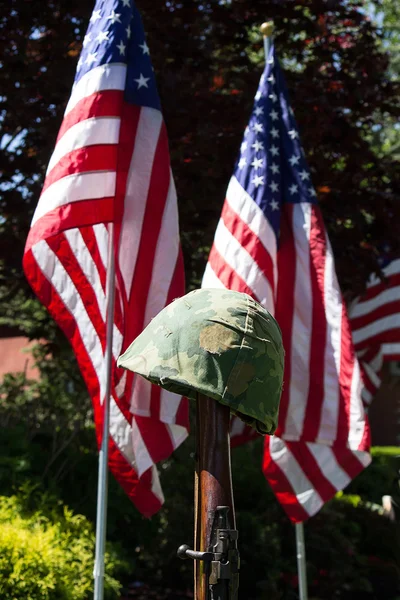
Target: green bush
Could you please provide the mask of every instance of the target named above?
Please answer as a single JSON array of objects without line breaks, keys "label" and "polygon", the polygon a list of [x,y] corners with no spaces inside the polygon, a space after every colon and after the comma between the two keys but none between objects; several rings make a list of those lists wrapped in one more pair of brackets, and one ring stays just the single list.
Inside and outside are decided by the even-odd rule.
[{"label": "green bush", "polygon": [[[91,523],[82,515],[75,515],[68,508],[56,506],[43,497],[43,509],[32,512],[27,509],[25,500],[15,496],[9,497],[0,496],[0,599],[8,600],[86,600],[92,597],[93,583],[94,534]],[[106,571],[105,586],[107,598],[117,598],[120,585],[113,575],[117,569],[123,569],[125,565],[108,552],[106,559]]]}]

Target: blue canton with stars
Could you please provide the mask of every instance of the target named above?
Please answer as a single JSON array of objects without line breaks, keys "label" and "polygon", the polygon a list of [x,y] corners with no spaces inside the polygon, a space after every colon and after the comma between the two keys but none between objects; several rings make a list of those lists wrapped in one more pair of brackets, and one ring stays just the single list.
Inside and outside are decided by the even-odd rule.
[{"label": "blue canton with stars", "polygon": [[132,0],[97,0],[94,10],[91,17],[86,35],[83,41],[83,48],[78,62],[75,80],[75,84],[88,72],[98,66],[111,63],[127,65],[127,75],[125,89],[125,99],[132,104],[160,109],[160,104],[156,86],[154,74],[139,12]]},{"label": "blue canton with stars", "polygon": [[316,202],[316,193],[311,183],[310,174],[300,142],[298,130],[288,98],[284,77],[275,54],[275,46],[271,45],[267,62],[256,93],[254,107],[242,142],[240,156],[235,167],[234,176],[262,210],[278,237],[279,233],[281,211],[284,203]]}]

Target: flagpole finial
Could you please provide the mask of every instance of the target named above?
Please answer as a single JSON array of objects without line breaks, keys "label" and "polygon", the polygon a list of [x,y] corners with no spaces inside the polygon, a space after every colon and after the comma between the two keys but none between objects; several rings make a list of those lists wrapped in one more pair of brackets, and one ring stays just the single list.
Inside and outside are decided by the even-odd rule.
[{"label": "flagpole finial", "polygon": [[263,36],[266,37],[270,37],[272,34],[274,29],[274,25],[273,21],[267,21],[269,22],[265,22],[260,26],[260,30]]}]

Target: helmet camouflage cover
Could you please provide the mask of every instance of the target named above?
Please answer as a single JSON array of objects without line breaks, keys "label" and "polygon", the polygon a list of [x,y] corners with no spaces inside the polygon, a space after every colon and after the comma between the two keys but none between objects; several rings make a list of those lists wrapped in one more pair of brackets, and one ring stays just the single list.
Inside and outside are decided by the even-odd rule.
[{"label": "helmet camouflage cover", "polygon": [[231,412],[263,434],[271,434],[276,430],[284,367],[284,353],[279,325],[269,312],[247,294],[221,289],[202,288],[175,300],[158,314],[119,358],[117,365],[139,374],[154,383],[170,391],[195,399],[199,392],[230,407]]}]

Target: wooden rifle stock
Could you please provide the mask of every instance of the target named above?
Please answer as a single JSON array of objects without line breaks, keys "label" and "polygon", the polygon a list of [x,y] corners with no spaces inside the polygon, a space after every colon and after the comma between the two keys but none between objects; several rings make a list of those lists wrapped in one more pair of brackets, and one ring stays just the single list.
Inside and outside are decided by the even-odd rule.
[{"label": "wooden rifle stock", "polygon": [[[195,550],[202,552],[212,551],[215,541],[216,524],[214,521],[217,507],[222,506],[229,507],[228,517],[229,522],[225,527],[235,530],[235,520],[231,473],[230,448],[229,430],[230,426],[230,412],[229,407],[198,393],[197,412],[196,437],[195,509]],[[195,600],[209,600],[210,563],[195,560]],[[229,580],[222,586],[224,590],[217,597],[230,599]]]}]

